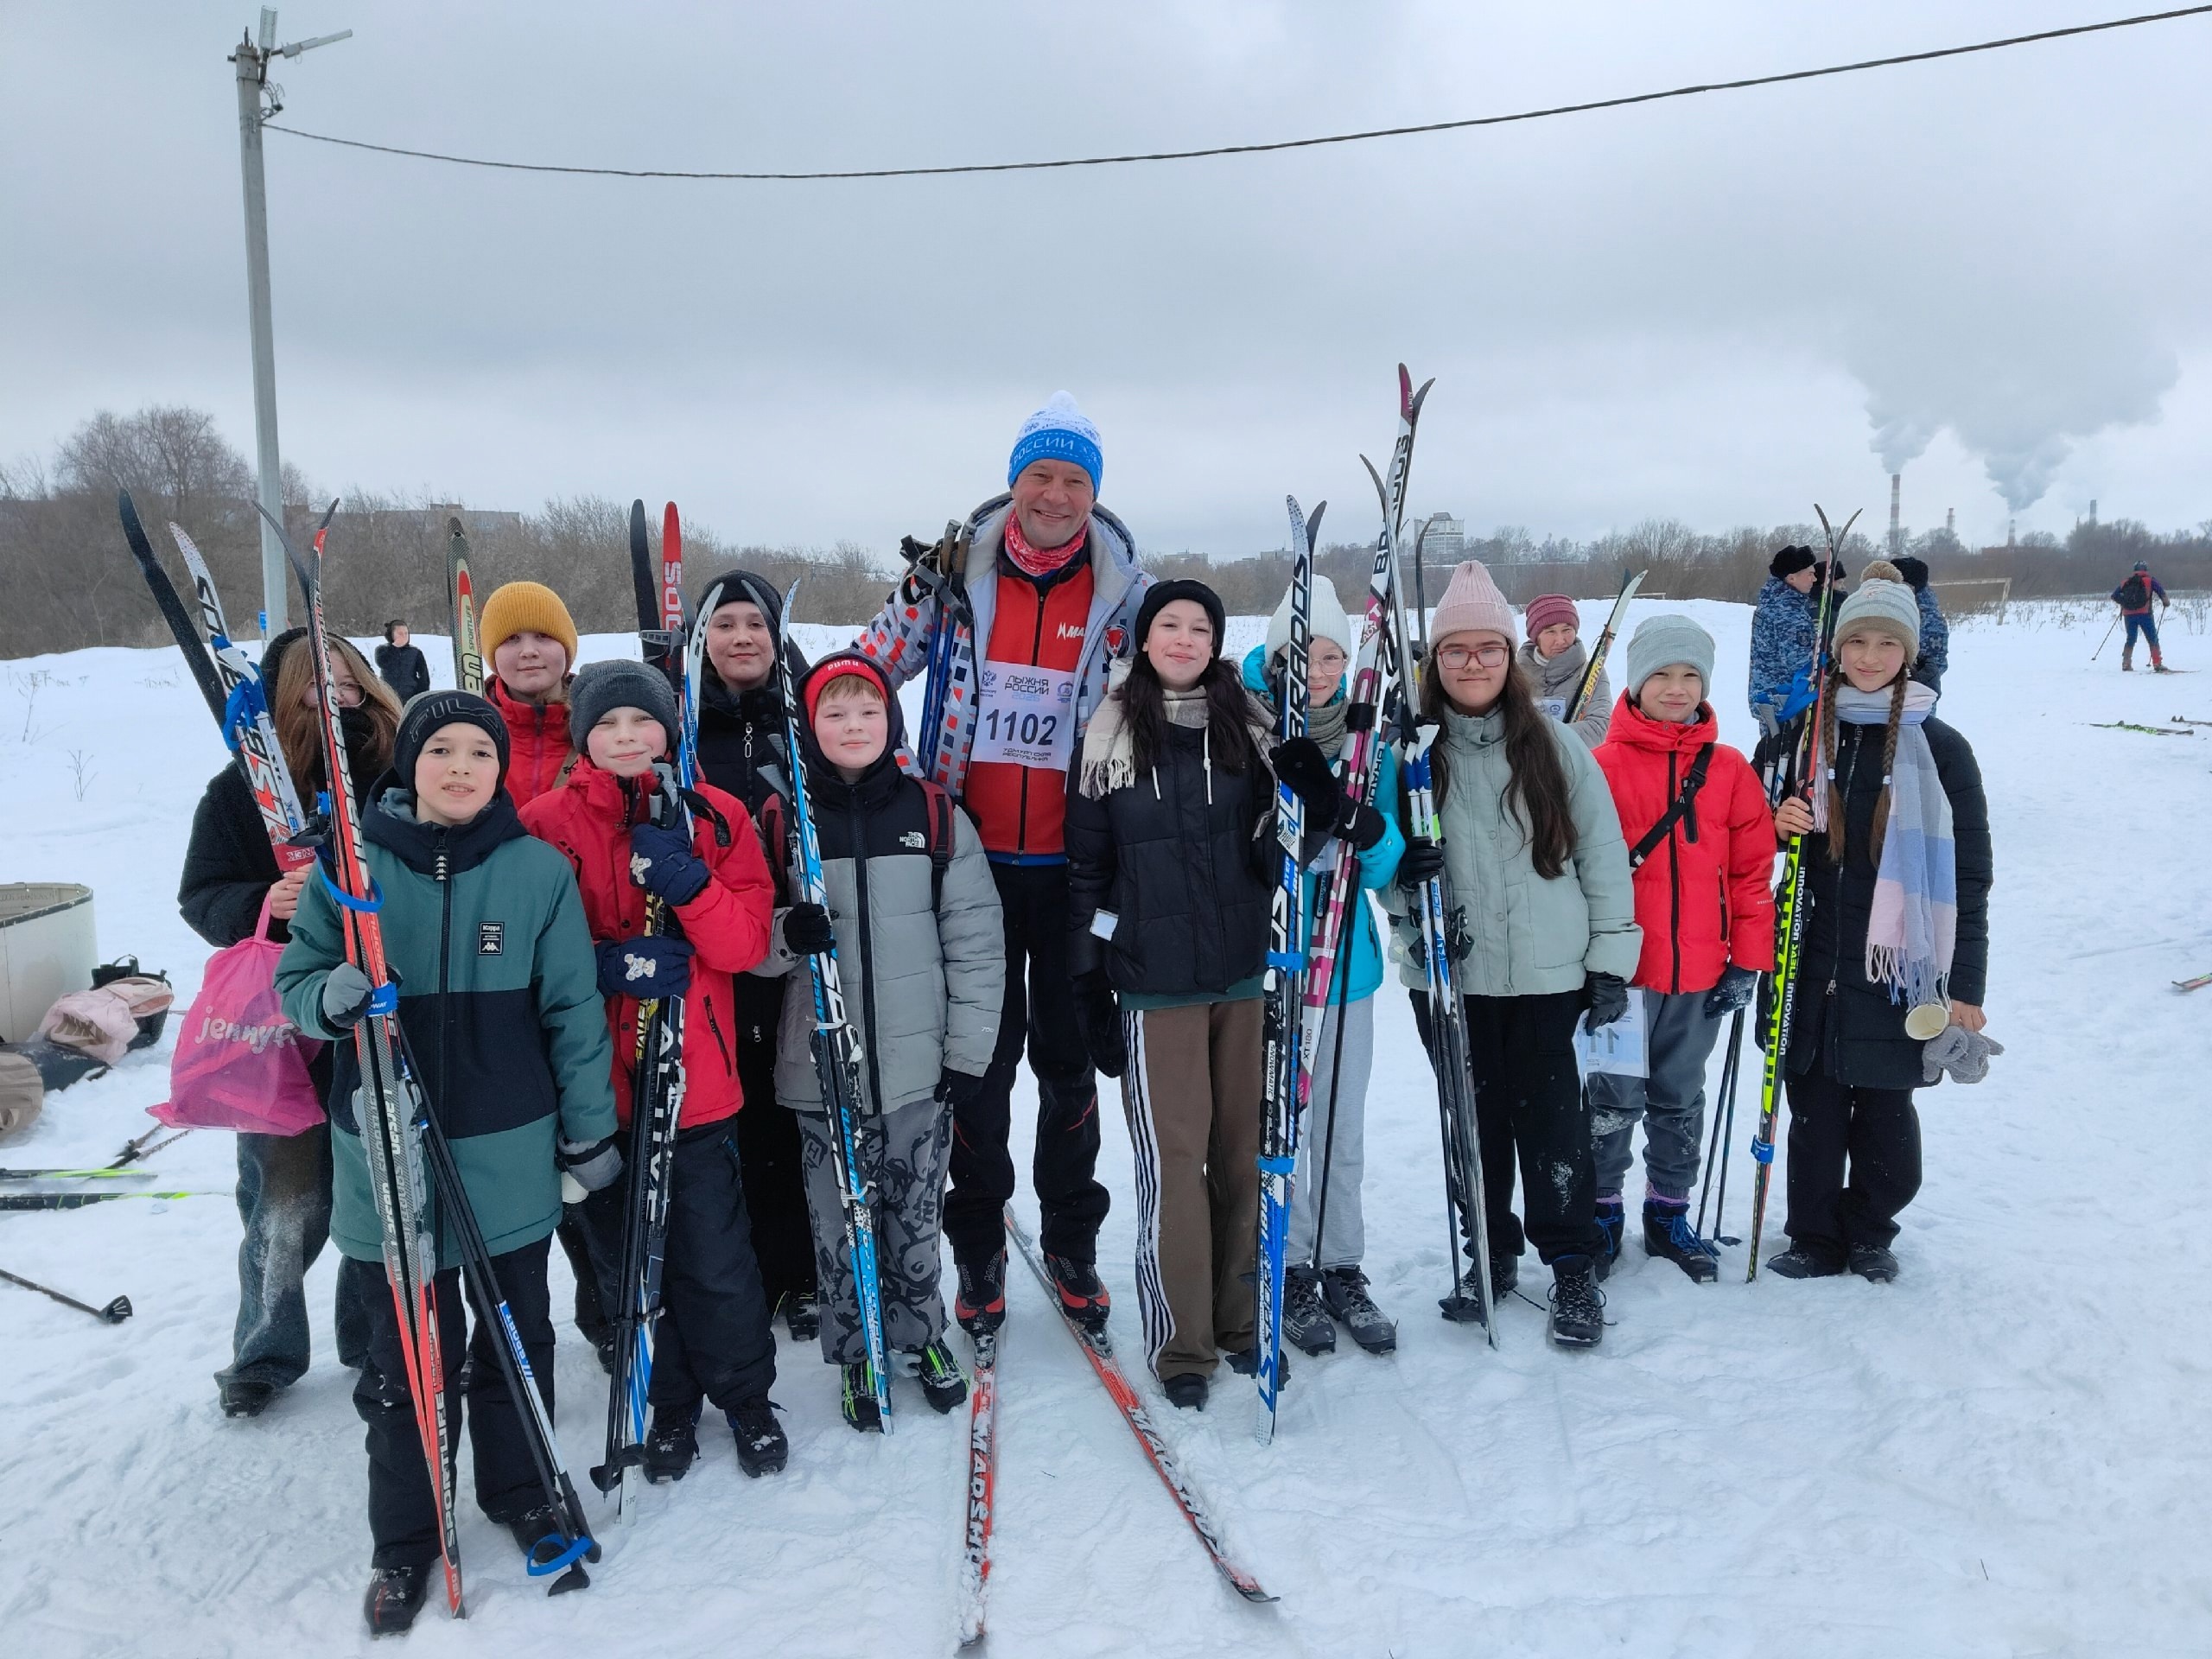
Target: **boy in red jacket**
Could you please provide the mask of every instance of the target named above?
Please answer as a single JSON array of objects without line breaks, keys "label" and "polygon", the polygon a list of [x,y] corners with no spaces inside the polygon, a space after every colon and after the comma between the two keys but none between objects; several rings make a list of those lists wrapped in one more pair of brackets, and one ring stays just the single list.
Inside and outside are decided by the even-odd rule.
[{"label": "boy in red jacket", "polygon": [[1647,1077],[1640,1078],[1599,1071],[1588,1078],[1599,1218],[1617,1259],[1624,1227],[1624,1195],[1637,1120],[1645,1122],[1647,1185],[1642,1219],[1647,1253],[1670,1260],[1700,1283],[1717,1278],[1717,1254],[1688,1222],[1688,1197],[1698,1179],[1707,1066],[1724,1019],[1745,1007],[1761,973],[1773,969],[1773,820],[1756,775],[1741,753],[1718,741],[1717,721],[1706,700],[1715,652],[1712,637],[1686,616],[1662,614],[1641,624],[1627,647],[1627,684],[1595,760],[1606,777],[1630,853],[1637,918],[1644,942],[1633,986],[1640,990],[1646,1032]]},{"label": "boy in red jacket", "polygon": [[[577,761],[563,785],[528,804],[524,825],[562,851],[575,871],[615,1042],[614,1083],[620,1120],[630,1125],[639,997],[683,996],[683,1094],[672,1167],[661,1306],[649,1392],[653,1414],[643,1467],[652,1481],[681,1478],[698,1453],[696,1427],[703,1395],[724,1411],[747,1476],[782,1470],[789,1451],[767,1397],[774,1378],[774,1343],[751,1241],[732,1120],[744,1103],[734,1058],[732,975],[756,964],[768,950],[773,888],[759,840],[741,803],[705,783],[685,793],[695,821],[690,835],[652,821],[677,787],[666,761],[679,719],[667,678],[635,661],[594,664],[578,675],[569,697]],[[619,1268],[632,1183],[626,1179],[589,1198],[582,1208],[602,1299],[611,1317],[624,1303]],[[645,934],[648,899],[663,900],[671,924],[665,932]]]}]

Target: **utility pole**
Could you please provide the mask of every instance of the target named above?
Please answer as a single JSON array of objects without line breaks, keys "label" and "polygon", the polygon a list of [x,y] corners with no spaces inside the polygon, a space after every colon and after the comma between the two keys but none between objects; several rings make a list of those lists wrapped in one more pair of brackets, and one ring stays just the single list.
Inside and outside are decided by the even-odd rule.
[{"label": "utility pole", "polygon": [[[351,37],[351,29],[277,48],[275,43],[277,15],[274,8],[261,9],[258,41],[245,35],[230,61],[234,65],[239,118],[246,245],[247,276],[256,424],[258,499],[264,510],[281,521],[283,507],[273,353],[273,339],[262,124],[283,108],[281,89],[267,80],[269,66],[276,57],[296,57],[309,49]],[[287,626],[286,569],[282,544],[274,529],[264,520],[260,531],[264,592],[261,621],[264,639]]]}]

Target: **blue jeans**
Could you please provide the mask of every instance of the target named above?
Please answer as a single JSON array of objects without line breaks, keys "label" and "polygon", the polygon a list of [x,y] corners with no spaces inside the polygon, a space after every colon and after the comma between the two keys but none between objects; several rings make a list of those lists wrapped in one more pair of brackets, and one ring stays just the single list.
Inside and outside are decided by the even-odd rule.
[{"label": "blue jeans", "polygon": [[[231,1364],[216,1380],[253,1379],[288,1387],[307,1371],[311,1357],[303,1281],[327,1242],[332,1203],[332,1168],[328,1126],[320,1124],[295,1137],[238,1133],[237,1201],[245,1231],[238,1255],[240,1299]],[[359,1365],[367,1353],[369,1333],[359,1294],[353,1283],[362,1267],[341,1257],[336,1299],[336,1341],[341,1364]]]},{"label": "blue jeans", "polygon": [[2154,615],[2148,610],[2139,613],[2129,613],[2125,614],[2125,627],[2124,652],[2133,652],[2139,633],[2145,638],[2155,657],[2160,650]]}]

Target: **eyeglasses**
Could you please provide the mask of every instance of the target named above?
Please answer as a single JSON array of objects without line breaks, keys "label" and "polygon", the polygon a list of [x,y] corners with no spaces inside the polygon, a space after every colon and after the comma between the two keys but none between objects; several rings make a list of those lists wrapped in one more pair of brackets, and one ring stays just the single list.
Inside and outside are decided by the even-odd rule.
[{"label": "eyeglasses", "polygon": [[1440,648],[1435,654],[1437,663],[1446,671],[1464,671],[1471,662],[1485,669],[1496,669],[1503,665],[1510,659],[1510,648],[1503,644],[1489,643],[1475,646],[1452,645]]},{"label": "eyeglasses", "polygon": [[331,686],[332,699],[341,708],[355,708],[362,705],[365,697],[365,690],[359,683],[350,680],[334,680]]}]

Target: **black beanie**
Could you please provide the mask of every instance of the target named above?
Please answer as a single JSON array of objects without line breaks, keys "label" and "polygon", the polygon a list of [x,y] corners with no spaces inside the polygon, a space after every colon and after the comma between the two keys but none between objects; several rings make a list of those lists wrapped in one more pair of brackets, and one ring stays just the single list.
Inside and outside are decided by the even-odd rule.
[{"label": "black beanie", "polygon": [[1929,574],[1928,567],[1924,561],[1916,556],[1906,555],[1894,561],[1895,567],[1909,586],[1916,593],[1924,590],[1928,584]]},{"label": "black beanie", "polygon": [[1796,573],[1811,569],[1815,565],[1815,558],[1809,546],[1789,545],[1779,550],[1773,556],[1770,564],[1770,574],[1777,579],[1784,579]]},{"label": "black beanie", "polygon": [[394,744],[393,769],[403,789],[414,790],[414,772],[425,743],[442,728],[456,723],[472,724],[487,733],[494,744],[502,779],[510,760],[510,735],[497,707],[483,696],[456,690],[431,690],[412,697],[403,710]]},{"label": "black beanie", "polygon": [[616,659],[593,663],[579,672],[569,690],[571,745],[579,754],[587,753],[588,734],[611,709],[629,706],[642,710],[662,725],[671,751],[680,740],[679,716],[673,687],[664,671],[635,660]]},{"label": "black beanie", "polygon": [[1208,585],[1194,580],[1179,579],[1153,583],[1146,591],[1135,618],[1134,645],[1141,652],[1151,626],[1161,610],[1169,603],[1185,600],[1199,604],[1208,614],[1213,626],[1212,657],[1218,660],[1224,647],[1225,614],[1220,597]]},{"label": "black beanie", "polygon": [[757,574],[734,567],[713,576],[700,591],[696,607],[696,616],[703,620],[723,605],[741,601],[755,604],[761,611],[772,639],[780,645],[783,632],[782,602],[772,584]]}]

